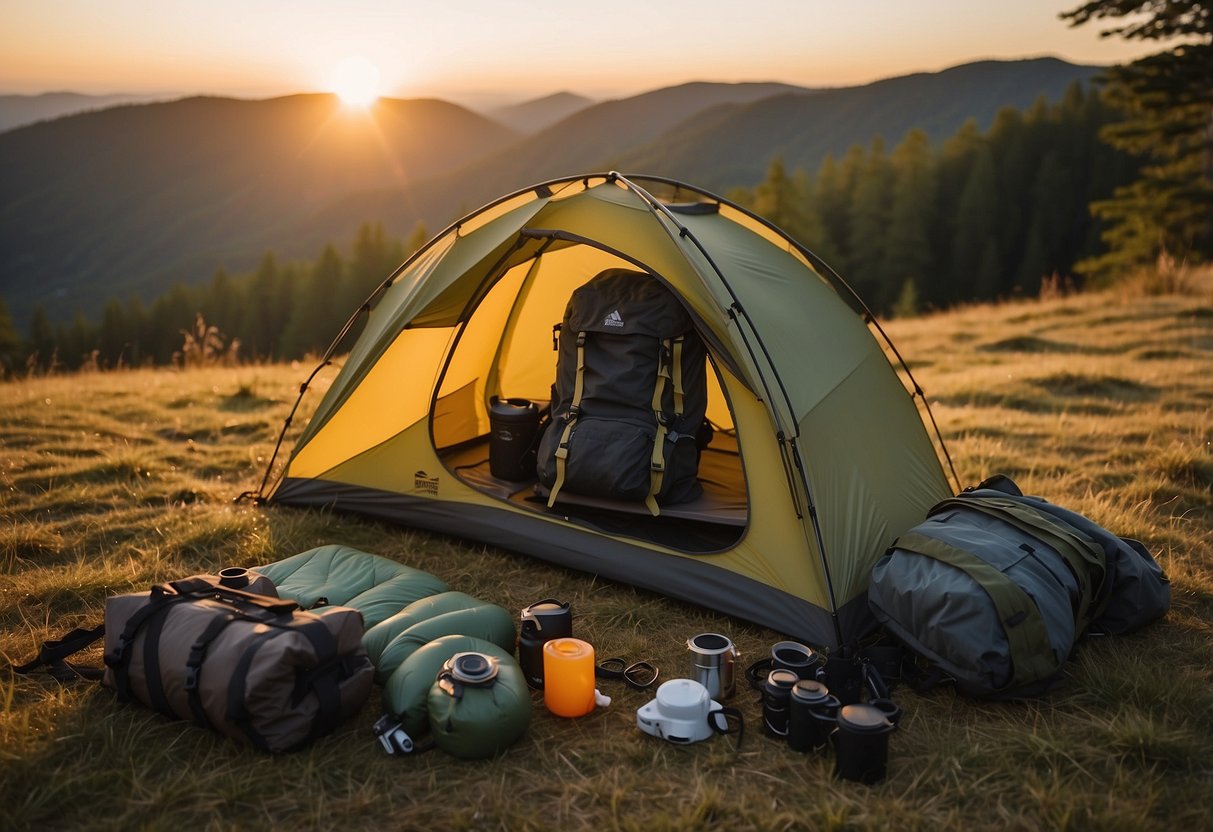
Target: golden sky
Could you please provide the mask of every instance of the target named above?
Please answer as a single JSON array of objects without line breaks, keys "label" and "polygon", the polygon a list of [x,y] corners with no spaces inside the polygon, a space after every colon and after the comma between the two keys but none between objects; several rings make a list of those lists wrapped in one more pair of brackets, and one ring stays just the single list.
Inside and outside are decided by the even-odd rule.
[{"label": "golden sky", "polygon": [[1068,27],[1057,14],[1079,4],[1077,0],[748,0],[454,0],[422,3],[409,0],[322,2],[315,0],[143,0],[0,0],[0,93],[34,93],[58,89],[94,93],[204,93],[255,97],[331,89],[334,67],[355,54],[378,68],[382,93],[402,97],[435,96],[467,101],[497,97],[516,99],[567,89],[595,97],[628,94],[691,80],[734,81],[775,80],[810,86],[850,85],[914,71],[932,71],[977,59],[1055,56],[1077,63],[1109,64],[1158,50],[1159,46],[1098,37],[1099,26]]}]

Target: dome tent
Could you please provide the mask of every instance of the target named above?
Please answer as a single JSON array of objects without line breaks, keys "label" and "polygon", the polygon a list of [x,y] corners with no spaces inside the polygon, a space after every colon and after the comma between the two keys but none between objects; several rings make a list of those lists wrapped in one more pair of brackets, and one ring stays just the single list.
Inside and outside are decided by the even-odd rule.
[{"label": "dome tent", "polygon": [[[361,311],[369,313],[362,333],[274,481],[273,458],[256,497],[269,503],[331,507],[486,542],[732,614],[828,648],[853,639],[873,624],[866,599],[869,570],[893,540],[952,492],[916,404],[918,388],[903,365],[904,383],[882,348],[883,333],[847,286],[815,256],[765,221],[720,197],[673,180],[608,173],[555,180],[511,194],[459,220],[420,249],[376,290]],[[555,372],[553,333],[572,291],[606,269],[622,267],[654,275],[680,299],[708,348],[708,419],[716,430],[700,458],[701,499],[651,514],[643,507],[565,495],[551,509],[532,483],[500,481],[489,471],[490,404],[494,397],[548,401]]]}]

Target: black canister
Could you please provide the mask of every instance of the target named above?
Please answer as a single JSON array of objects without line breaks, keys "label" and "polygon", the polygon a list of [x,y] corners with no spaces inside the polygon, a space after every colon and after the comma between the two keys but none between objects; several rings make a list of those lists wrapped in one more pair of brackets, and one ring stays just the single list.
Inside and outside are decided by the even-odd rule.
[{"label": "black canister", "polygon": [[877,783],[886,777],[889,735],[895,729],[883,710],[875,706],[864,704],[845,705],[839,710],[837,718],[837,730],[834,735],[836,751],[836,776],[842,779],[869,784]]},{"label": "black canister", "polygon": [[535,479],[537,436],[540,419],[538,407],[532,400],[516,398],[499,399],[495,397],[491,400],[489,409],[490,427],[490,444],[489,451],[490,473],[496,478],[511,481]]},{"label": "black canister", "polygon": [[844,706],[861,702],[863,683],[863,667],[858,660],[844,655],[832,655],[825,661],[823,679],[831,693],[835,695]]},{"label": "black canister", "polygon": [[542,689],[544,681],[543,645],[548,641],[556,638],[568,638],[572,636],[571,606],[554,599],[544,599],[521,610],[521,621],[518,645],[519,663],[527,683],[531,688]]},{"label": "black canister", "polygon": [[836,725],[836,717],[839,706],[837,698],[831,695],[825,685],[813,680],[799,680],[790,692],[788,719],[788,742],[792,750],[803,753],[825,748]]},{"label": "black canister", "polygon": [[800,679],[815,679],[819,663],[819,656],[809,646],[793,641],[782,641],[773,645],[771,649],[772,669],[786,669],[795,672]]},{"label": "black canister", "polygon": [[764,731],[768,736],[783,738],[787,736],[788,730],[789,703],[792,690],[798,680],[796,673],[785,669],[777,669],[770,672],[762,688],[762,703]]}]

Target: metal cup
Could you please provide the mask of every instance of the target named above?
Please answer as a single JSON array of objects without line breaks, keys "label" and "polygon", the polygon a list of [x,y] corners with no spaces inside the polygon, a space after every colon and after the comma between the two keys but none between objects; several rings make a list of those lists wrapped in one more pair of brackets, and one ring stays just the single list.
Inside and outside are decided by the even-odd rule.
[{"label": "metal cup", "polygon": [[687,641],[687,646],[692,654],[691,678],[706,688],[713,699],[725,699],[733,694],[735,683],[735,663],[739,653],[729,639],[723,635],[712,633],[704,633],[695,636]]}]

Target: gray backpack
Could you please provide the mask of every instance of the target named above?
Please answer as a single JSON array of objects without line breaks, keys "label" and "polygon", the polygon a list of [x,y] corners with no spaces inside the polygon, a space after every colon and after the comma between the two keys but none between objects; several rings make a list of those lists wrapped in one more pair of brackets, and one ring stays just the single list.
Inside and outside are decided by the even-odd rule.
[{"label": "gray backpack", "polygon": [[1013,698],[1038,694],[1055,685],[1076,641],[1088,632],[1124,633],[1164,615],[1170,600],[1169,583],[1158,565],[1139,541],[1120,538],[1086,518],[1037,497],[1024,496],[1010,479],[999,476],[931,508],[927,520],[900,536],[873,569],[867,600],[877,619],[904,645],[955,681],[961,692],[978,697]]},{"label": "gray backpack", "polygon": [[599,274],[572,293],[559,329],[559,348],[550,422],[539,444],[537,471],[539,482],[547,488],[550,507],[562,493],[645,503],[653,515],[659,514],[659,505],[695,500],[703,492],[697,478],[699,455],[697,437],[704,424],[706,408],[706,350],[686,309],[667,287],[651,275],[626,269],[610,269]]}]

